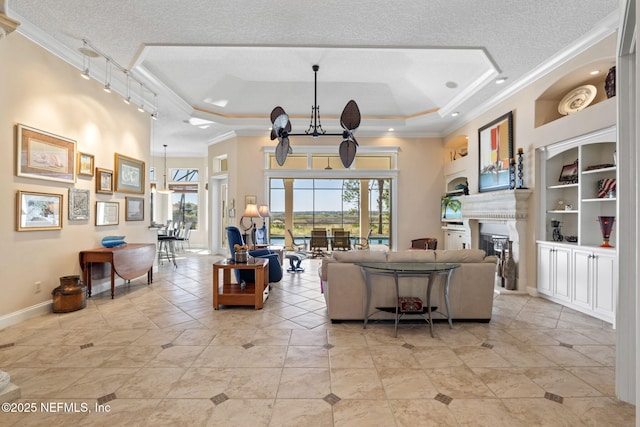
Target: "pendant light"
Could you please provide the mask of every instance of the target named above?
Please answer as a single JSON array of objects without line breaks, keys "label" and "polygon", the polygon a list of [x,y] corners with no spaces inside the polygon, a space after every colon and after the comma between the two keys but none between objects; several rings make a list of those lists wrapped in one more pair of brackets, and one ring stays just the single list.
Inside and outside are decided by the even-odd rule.
[{"label": "pendant light", "polygon": [[164,176],[163,189],[159,190],[157,190],[158,193],[165,194],[169,194],[174,192],[174,191],[168,188],[167,185],[167,158],[166,153],[167,145],[163,143],[164,151]]}]

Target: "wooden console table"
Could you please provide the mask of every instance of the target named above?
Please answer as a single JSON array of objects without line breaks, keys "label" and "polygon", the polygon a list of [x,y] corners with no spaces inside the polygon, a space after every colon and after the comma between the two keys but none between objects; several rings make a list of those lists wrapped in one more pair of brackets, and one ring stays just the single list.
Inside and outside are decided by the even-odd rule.
[{"label": "wooden console table", "polygon": [[150,243],[130,243],[125,246],[120,247],[108,248],[103,247],[94,249],[81,251],[79,254],[80,265],[83,272],[83,278],[88,290],[88,296],[91,297],[92,263],[111,263],[111,298],[114,299],[114,281],[116,272],[122,279],[130,280],[147,273],[147,284],[152,283],[153,277],[153,265],[156,253],[156,244]]},{"label": "wooden console table", "polygon": [[[267,297],[269,292],[269,260],[264,258],[251,258],[245,263],[236,263],[228,259],[217,262],[213,264],[213,308],[217,310],[220,304],[225,305],[253,305],[256,310],[263,308],[263,304]],[[255,278],[255,283],[246,283],[245,290],[242,289],[240,284],[231,283],[231,271],[235,269],[247,270],[254,270]],[[220,269],[223,273],[223,281],[221,286],[219,278]]]}]

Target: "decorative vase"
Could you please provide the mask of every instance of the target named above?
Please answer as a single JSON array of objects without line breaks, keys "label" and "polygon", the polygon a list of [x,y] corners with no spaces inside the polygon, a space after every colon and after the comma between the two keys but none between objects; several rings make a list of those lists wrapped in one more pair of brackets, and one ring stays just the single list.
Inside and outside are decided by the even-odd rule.
[{"label": "decorative vase", "polygon": [[247,263],[248,257],[247,251],[245,250],[237,250],[234,255],[234,259],[236,263]]},{"label": "decorative vase", "polygon": [[610,236],[615,218],[614,216],[599,216],[598,219],[603,239],[603,244],[600,245],[600,247],[606,247],[610,248],[613,247],[609,243]]},{"label": "decorative vase", "polygon": [[507,290],[516,290],[516,266],[513,257],[512,241],[510,239],[508,242],[508,257],[505,264],[503,268],[503,273],[505,280],[505,286]]},{"label": "decorative vase", "polygon": [[614,66],[609,69],[609,70],[607,75],[605,79],[605,91],[608,99],[616,95],[616,67]]}]

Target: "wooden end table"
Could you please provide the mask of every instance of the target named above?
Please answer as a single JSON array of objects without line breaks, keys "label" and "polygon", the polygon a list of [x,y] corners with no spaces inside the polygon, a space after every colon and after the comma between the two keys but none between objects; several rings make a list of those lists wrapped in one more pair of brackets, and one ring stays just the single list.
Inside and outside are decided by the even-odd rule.
[{"label": "wooden end table", "polygon": [[[220,305],[253,305],[256,310],[263,308],[263,304],[268,296],[269,290],[269,260],[262,258],[251,258],[245,263],[237,263],[228,259],[217,262],[213,264],[213,307],[216,311]],[[231,283],[231,271],[235,269],[246,270],[253,270],[255,275],[255,283],[247,283],[245,290],[242,289],[240,284]],[[221,269],[223,273],[223,280],[221,285],[219,278]]]}]

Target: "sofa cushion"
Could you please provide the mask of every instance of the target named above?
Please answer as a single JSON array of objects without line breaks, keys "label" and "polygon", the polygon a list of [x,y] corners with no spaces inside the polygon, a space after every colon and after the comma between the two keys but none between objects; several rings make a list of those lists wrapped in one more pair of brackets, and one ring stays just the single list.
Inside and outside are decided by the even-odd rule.
[{"label": "sofa cushion", "polygon": [[387,256],[387,262],[436,262],[436,258],[434,250],[405,250],[407,251],[390,252]]},{"label": "sofa cushion", "polygon": [[483,262],[486,254],[484,250],[476,249],[461,249],[459,250],[435,250],[435,256],[436,262],[466,263]]},{"label": "sofa cushion", "polygon": [[356,250],[358,251],[335,252],[334,251],[332,255],[335,260],[339,262],[346,262],[350,263],[363,262],[387,262],[387,253],[383,251],[364,251]]}]

